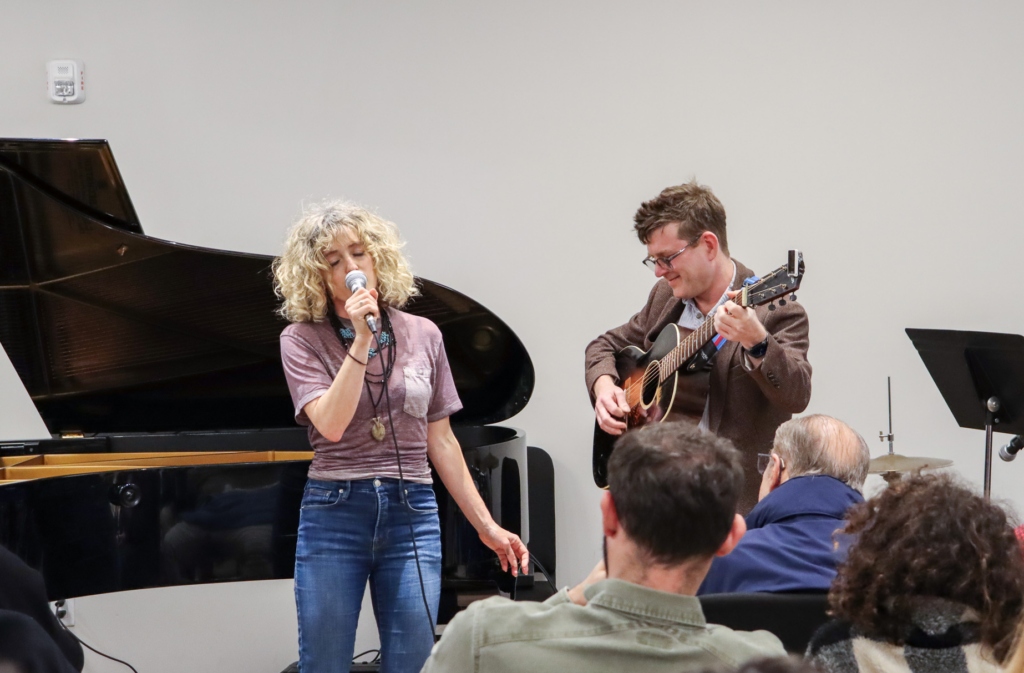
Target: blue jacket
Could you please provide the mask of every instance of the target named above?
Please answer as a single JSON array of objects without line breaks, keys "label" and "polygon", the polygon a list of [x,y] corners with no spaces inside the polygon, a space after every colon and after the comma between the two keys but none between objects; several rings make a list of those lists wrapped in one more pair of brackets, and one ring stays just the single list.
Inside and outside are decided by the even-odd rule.
[{"label": "blue jacket", "polygon": [[821,475],[794,477],[782,484],[758,503],[746,518],[748,531],[729,555],[715,558],[698,594],[745,592],[827,591],[836,574],[836,567],[843,560],[848,545],[832,534],[842,528],[844,515],[849,507],[864,500],[861,494],[835,478]]}]

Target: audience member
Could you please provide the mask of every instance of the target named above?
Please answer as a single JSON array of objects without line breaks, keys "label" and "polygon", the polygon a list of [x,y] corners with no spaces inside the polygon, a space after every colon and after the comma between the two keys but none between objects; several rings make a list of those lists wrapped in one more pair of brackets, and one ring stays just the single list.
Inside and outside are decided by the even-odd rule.
[{"label": "audience member", "polygon": [[78,669],[74,668],[56,643],[37,621],[24,613],[12,610],[0,609],[0,673],[76,673]]},{"label": "audience member", "polygon": [[1024,561],[1005,511],[961,485],[948,475],[913,476],[895,483],[870,500],[851,509],[846,531],[857,536],[828,596],[832,615],[836,618],[817,631],[808,648],[808,657],[825,672],[882,671],[1002,671],[1018,632],[1024,603]]},{"label": "audience member", "polygon": [[[42,575],[28,565],[12,552],[0,545],[0,611],[7,613],[7,618],[3,623],[4,628],[14,629],[18,633],[25,633],[43,643],[43,638],[49,639],[55,651],[60,652],[74,670],[81,671],[84,665],[84,653],[77,639],[65,630],[49,607],[47,593]],[[0,662],[6,657],[12,659],[22,656],[23,646],[12,636],[13,632],[0,631]],[[39,629],[29,629],[18,619],[14,617],[13,613],[21,613],[37,623]]]},{"label": "audience member", "polygon": [[828,591],[846,547],[837,548],[834,532],[842,529],[844,516],[850,506],[864,502],[860,492],[867,474],[871,454],[863,437],[841,421],[822,414],[788,420],[778,428],[761,484],[758,503],[746,518],[747,533],[730,554],[715,559],[698,593]]},{"label": "audience member", "polygon": [[[642,670],[649,673],[692,671],[719,664],[734,668],[757,656],[786,655],[780,640],[768,632],[736,632],[726,627],[707,624],[695,594],[715,555],[728,553],[744,533],[744,520],[735,513],[744,480],[739,455],[729,442],[682,423],[661,423],[622,435],[609,461],[609,489],[601,499],[607,579],[560,592],[543,603],[516,603],[499,597],[475,602],[450,622],[423,669],[425,673],[475,671],[494,673],[517,671],[615,671]],[[593,575],[602,576],[600,564]]]}]

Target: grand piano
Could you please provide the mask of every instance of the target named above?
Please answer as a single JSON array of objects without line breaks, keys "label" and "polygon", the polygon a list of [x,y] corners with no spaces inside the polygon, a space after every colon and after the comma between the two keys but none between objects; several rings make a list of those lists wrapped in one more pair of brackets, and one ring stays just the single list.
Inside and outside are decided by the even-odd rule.
[{"label": "grand piano", "polygon": [[[51,600],[137,589],[217,582],[292,578],[299,509],[311,453],[305,429],[297,426],[280,361],[278,337],[285,324],[276,316],[269,257],[193,247],[145,236],[107,141],[0,139],[0,341],[52,436],[48,439],[0,442],[0,543],[43,574]],[[440,328],[464,409],[451,418],[475,482],[499,524],[520,535],[550,574],[555,572],[553,466],[547,452],[527,445],[523,431],[498,425],[526,406],[535,381],[531,359],[513,331],[494,314],[461,292],[418,278],[421,294],[405,310],[433,320]],[[515,590],[518,597],[542,598],[553,590],[529,571],[514,582],[482,544],[441,483],[435,478],[442,528],[442,593],[439,624],[478,597]]]}]

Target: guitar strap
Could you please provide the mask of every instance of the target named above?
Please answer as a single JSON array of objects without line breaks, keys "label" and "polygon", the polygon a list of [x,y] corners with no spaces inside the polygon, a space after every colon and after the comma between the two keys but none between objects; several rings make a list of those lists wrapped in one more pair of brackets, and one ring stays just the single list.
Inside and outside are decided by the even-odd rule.
[{"label": "guitar strap", "polygon": [[[688,374],[703,370],[710,370],[714,363],[714,359],[718,351],[724,346],[726,342],[725,338],[717,334],[706,343],[690,360],[686,365],[683,371]],[[752,285],[758,282],[760,278],[756,276],[752,276],[744,280],[743,285],[748,286]],[[725,302],[725,297],[718,303],[720,305]]]},{"label": "guitar strap", "polygon": [[717,339],[712,339],[705,344],[690,360],[685,367],[685,372],[688,374],[697,372],[701,370],[710,370],[713,365],[715,357],[720,347],[716,344]]}]

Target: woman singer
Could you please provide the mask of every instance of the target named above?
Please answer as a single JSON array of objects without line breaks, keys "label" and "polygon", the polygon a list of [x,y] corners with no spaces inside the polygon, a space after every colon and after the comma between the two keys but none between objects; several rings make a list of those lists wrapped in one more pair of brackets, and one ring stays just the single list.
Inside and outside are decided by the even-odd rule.
[{"label": "woman singer", "polygon": [[[275,289],[283,301],[279,311],[289,322],[280,339],[283,364],[295,408],[296,421],[307,426],[314,455],[302,501],[296,556],[295,587],[299,627],[300,670],[304,673],[349,672],[359,612],[367,579],[380,635],[382,672],[418,672],[431,651],[440,591],[441,555],[440,528],[428,459],[485,545],[496,552],[502,567],[517,575],[517,562],[526,568],[530,556],[520,538],[496,525],[474,485],[448,418],[461,408],[438,327],[430,321],[399,310],[417,291],[395,226],[360,207],[336,200],[308,208],[290,231],[283,254],[274,261]],[[348,289],[346,276],[360,271],[366,279]],[[372,332],[367,319],[375,320],[377,335]]]}]

